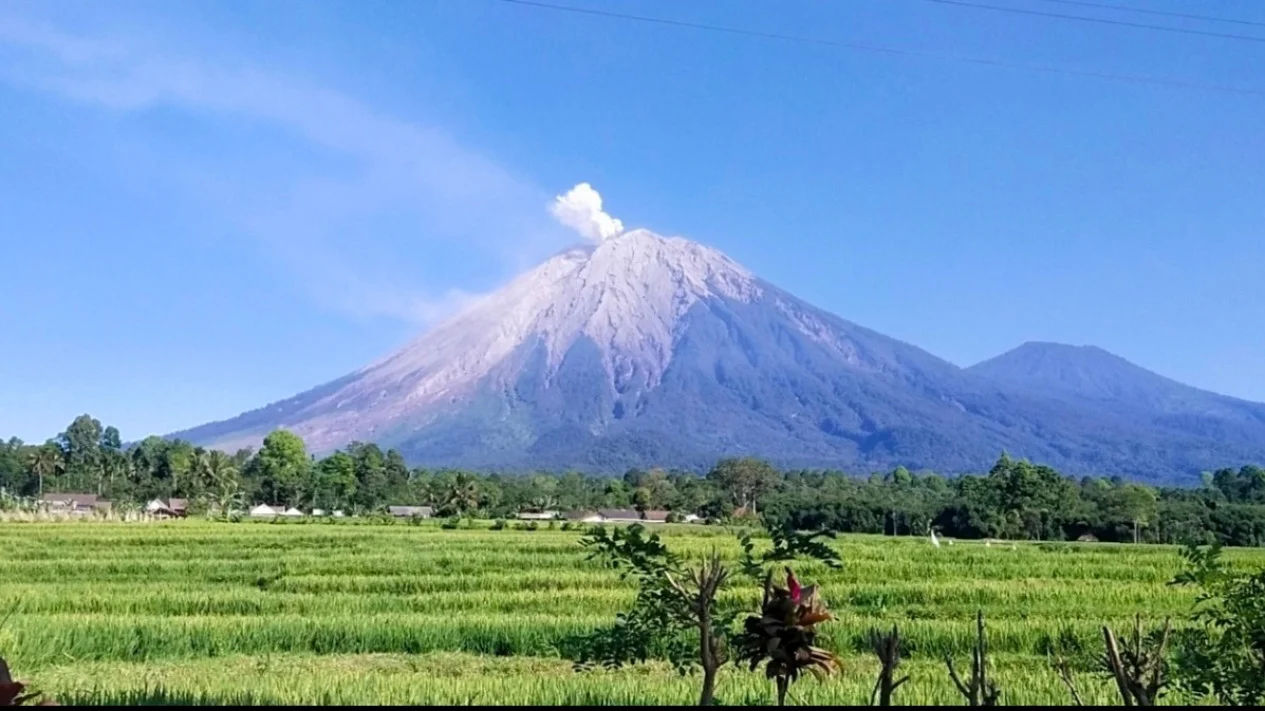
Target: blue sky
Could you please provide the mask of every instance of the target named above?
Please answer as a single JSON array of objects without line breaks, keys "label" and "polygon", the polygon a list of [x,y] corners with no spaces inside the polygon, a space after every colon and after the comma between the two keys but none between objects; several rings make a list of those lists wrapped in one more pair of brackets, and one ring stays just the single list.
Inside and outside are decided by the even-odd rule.
[{"label": "blue sky", "polygon": [[[581,180],[591,182],[623,224],[694,238],[718,247],[765,278],[840,315],[967,366],[1031,339],[1098,345],[1162,374],[1218,392],[1265,401],[1265,130],[1265,95],[1170,87],[731,35],[516,6],[494,0],[36,3],[0,3],[0,435],[43,441],[85,410],[134,439],[228,417],[347,373],[388,352],[455,307],[578,239],[548,219],[549,200]],[[911,0],[669,2],[565,0],[568,4],[951,55],[1265,90],[1265,44],[1010,14]],[[1053,5],[1043,0],[996,0],[996,4],[1265,36],[1265,28],[1201,23]],[[1251,0],[1208,0],[1199,12],[1265,22],[1265,5]],[[1146,7],[1190,12],[1190,2],[1152,0]]]}]

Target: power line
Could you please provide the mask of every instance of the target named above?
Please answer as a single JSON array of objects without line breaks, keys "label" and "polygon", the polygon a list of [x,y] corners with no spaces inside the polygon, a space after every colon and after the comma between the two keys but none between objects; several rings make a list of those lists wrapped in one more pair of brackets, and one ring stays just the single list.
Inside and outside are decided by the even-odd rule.
[{"label": "power line", "polygon": [[1265,37],[1260,37],[1182,28],[1121,20],[1116,20],[1003,6],[959,0],[925,0],[923,1],[946,5],[982,9],[1019,14],[1119,26],[1177,33],[1265,43]]},{"label": "power line", "polygon": [[867,50],[885,51],[901,53],[901,50],[887,49],[854,43],[825,39],[768,32],[670,19],[564,5],[534,0],[498,0],[507,3],[575,13],[630,20],[697,29],[722,32],[770,39],[774,39]]},{"label": "power line", "polygon": [[1076,6],[1091,7],[1126,12],[1132,12],[1160,16],[1164,16],[1212,22],[1216,22],[1265,27],[1265,22],[1176,12],[1157,10],[1132,6],[1093,2],[1086,0],[1042,0],[1045,2]]},{"label": "power line", "polygon": [[883,54],[950,61],[995,67],[1171,87],[1212,91],[1242,95],[1265,97],[1265,90],[1220,85],[1169,78],[1074,69],[1047,65],[1032,65],[987,58],[974,57],[788,34],[768,32],[735,27],[579,7],[538,0],[496,0],[503,3],[548,10],[678,27],[799,43],[836,47]]}]

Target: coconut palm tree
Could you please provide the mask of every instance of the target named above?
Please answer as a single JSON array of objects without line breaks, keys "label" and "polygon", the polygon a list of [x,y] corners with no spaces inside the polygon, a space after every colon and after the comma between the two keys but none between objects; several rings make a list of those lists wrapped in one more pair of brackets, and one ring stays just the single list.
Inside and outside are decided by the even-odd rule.
[{"label": "coconut palm tree", "polygon": [[231,457],[217,450],[201,451],[194,462],[193,472],[201,482],[208,502],[225,517],[233,507],[241,504],[243,500],[241,489],[242,485],[238,469]]},{"label": "coconut palm tree", "polygon": [[[113,492],[117,481],[126,481],[130,479],[132,463],[128,457],[117,451],[106,451],[102,460],[102,471],[104,475],[103,479],[108,479]],[[102,493],[99,486],[98,494]]]},{"label": "coconut palm tree", "polygon": [[36,449],[30,455],[29,462],[31,469],[38,477],[38,496],[42,497],[45,478],[64,471],[65,465],[60,449],[54,445],[47,444]]},{"label": "coconut palm tree", "polygon": [[479,506],[480,494],[477,480],[470,474],[460,472],[453,478],[444,495],[444,508],[450,508],[462,514],[476,510]]}]

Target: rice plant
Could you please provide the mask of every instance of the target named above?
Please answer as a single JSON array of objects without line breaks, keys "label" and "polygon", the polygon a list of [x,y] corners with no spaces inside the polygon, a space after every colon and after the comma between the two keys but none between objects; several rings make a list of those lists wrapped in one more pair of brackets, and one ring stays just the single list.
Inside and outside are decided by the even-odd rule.
[{"label": "rice plant", "polygon": [[[637,594],[633,583],[587,560],[579,544],[584,528],[522,531],[478,521],[471,528],[443,529],[437,520],[410,525],[333,522],[301,526],[183,520],[136,523],[101,521],[0,522],[0,609],[12,613],[0,629],[0,649],[18,677],[64,703],[681,704],[696,701],[699,682],[656,660],[618,670],[573,671],[570,657],[578,641],[607,625]],[[962,698],[945,672],[944,657],[967,658],[976,642],[976,611],[988,619],[989,676],[1004,690],[1007,704],[1064,704],[1070,702],[1065,672],[1085,704],[1118,703],[1115,681],[1101,672],[1102,627],[1126,628],[1138,613],[1149,619],[1173,618],[1175,635],[1182,628],[1197,591],[1166,584],[1183,566],[1175,547],[1108,544],[1019,545],[1012,549],[965,542],[936,550],[921,539],[856,535],[829,541],[844,562],[842,569],[811,561],[795,561],[795,573],[818,584],[834,618],[813,643],[839,658],[840,675],[792,688],[787,703],[867,704],[880,670],[871,631],[900,625],[900,704],[957,704]],[[697,559],[712,550],[737,567],[745,552],[736,535],[719,527],[668,525],[658,530],[673,550]],[[762,674],[727,665],[719,671],[717,698],[727,704],[768,702],[768,683]],[[761,602],[757,586],[734,586],[721,599],[753,611]],[[1223,554],[1230,567],[1262,566],[1265,551],[1236,549]],[[1165,702],[1204,702],[1174,689]],[[1060,672],[1047,661],[1056,654],[1066,662]]]}]

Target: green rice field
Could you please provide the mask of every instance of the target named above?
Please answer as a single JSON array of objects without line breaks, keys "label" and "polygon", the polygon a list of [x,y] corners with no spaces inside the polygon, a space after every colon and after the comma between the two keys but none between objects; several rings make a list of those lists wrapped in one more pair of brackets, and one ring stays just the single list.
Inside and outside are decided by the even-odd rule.
[{"label": "green rice field", "polygon": [[[190,520],[146,523],[73,522],[0,524],[0,647],[16,675],[62,703],[325,704],[681,704],[696,701],[698,681],[658,662],[616,670],[574,671],[569,658],[579,636],[610,622],[632,599],[632,585],[584,558],[578,530],[489,530],[486,523],[446,531],[436,524],[224,523]],[[800,579],[821,584],[836,620],[822,626],[826,644],[844,657],[844,672],[823,682],[808,678],[791,689],[792,703],[866,704],[877,667],[866,640],[870,629],[900,624],[912,680],[897,692],[898,704],[961,704],[942,661],[950,653],[967,667],[976,609],[985,612],[996,675],[1005,704],[1068,704],[1071,698],[1047,659],[1055,647],[1082,661],[1078,682],[1087,703],[1119,703],[1112,683],[1089,663],[1099,653],[1102,622],[1123,629],[1137,612],[1158,624],[1166,615],[1183,622],[1195,592],[1165,584],[1181,566],[1175,547],[1056,543],[993,544],[962,541],[936,549],[924,539],[845,535],[835,542],[846,564],[840,572],[807,562],[796,566]],[[670,548],[687,556],[700,556],[715,547],[735,560],[740,550],[733,532],[719,527],[672,525],[661,530]],[[717,693],[725,704],[769,704],[773,690],[761,674],[724,668]],[[759,592],[756,584],[736,575],[728,596],[754,608]],[[1238,566],[1265,566],[1265,551],[1233,549],[1225,557]],[[1167,702],[1201,702],[1174,696]]]}]

